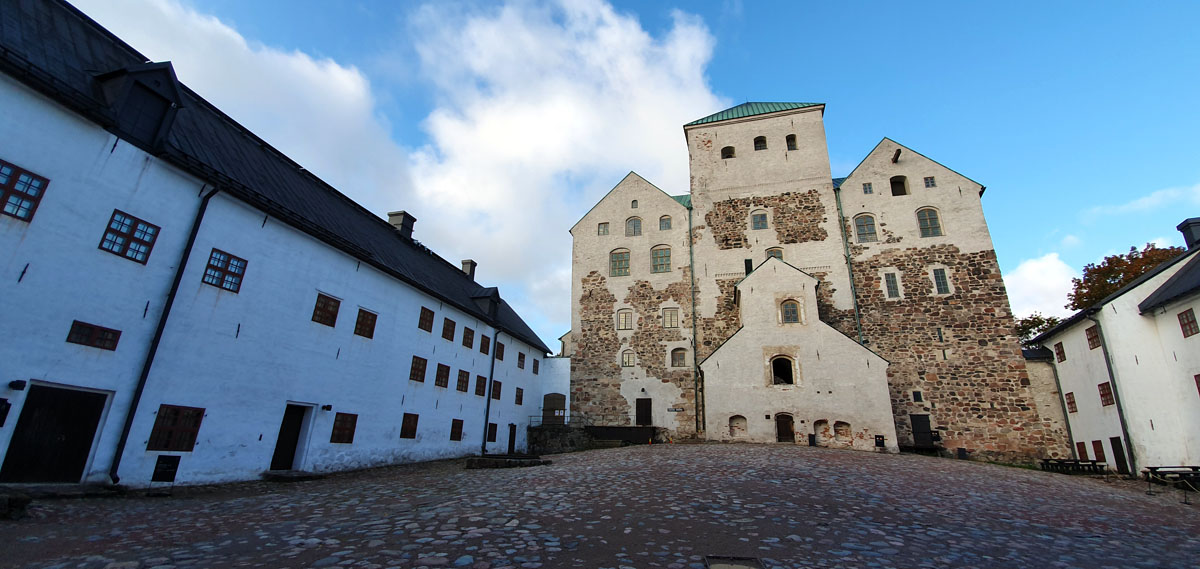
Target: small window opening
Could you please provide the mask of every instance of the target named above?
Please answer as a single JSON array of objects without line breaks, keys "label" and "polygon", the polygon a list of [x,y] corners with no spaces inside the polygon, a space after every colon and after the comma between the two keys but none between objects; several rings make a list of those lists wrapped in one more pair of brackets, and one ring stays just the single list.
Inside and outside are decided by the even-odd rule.
[{"label": "small window opening", "polygon": [[642,232],[641,222],[640,218],[634,217],[628,219],[626,222],[625,236],[640,236]]},{"label": "small window opening", "polygon": [[905,176],[895,176],[890,179],[891,191],[893,196],[901,196],[908,195],[907,181]]},{"label": "small window opening", "polygon": [[774,257],[778,259],[783,260],[783,250],[780,248],[771,248],[766,251],[767,257]]},{"label": "small window opening", "polygon": [[786,136],[786,144],[787,150],[792,151],[797,150],[796,135],[792,134]]},{"label": "small window opening", "polygon": [[782,303],[781,308],[781,318],[783,323],[799,323],[799,303],[793,300],[787,300]]},{"label": "small window opening", "polygon": [[760,211],[753,212],[751,216],[753,230],[768,229],[767,213],[765,211],[759,210]]},{"label": "small window opening", "polygon": [[759,136],[754,139],[754,151],[767,150],[767,142],[765,136]]},{"label": "small window opening", "polygon": [[638,208],[638,199],[637,201],[636,199],[631,201],[631,208],[636,209]]},{"label": "small window opening", "polygon": [[792,361],[786,357],[777,357],[771,361],[773,380],[774,385],[790,385],[794,384],[794,378],[792,366]]},{"label": "small window opening", "polygon": [[670,230],[672,227],[672,220],[670,216],[661,216],[659,222],[659,230]]},{"label": "small window opening", "polygon": [[735,158],[735,150],[733,146],[729,146],[721,148],[721,159],[730,159]]}]

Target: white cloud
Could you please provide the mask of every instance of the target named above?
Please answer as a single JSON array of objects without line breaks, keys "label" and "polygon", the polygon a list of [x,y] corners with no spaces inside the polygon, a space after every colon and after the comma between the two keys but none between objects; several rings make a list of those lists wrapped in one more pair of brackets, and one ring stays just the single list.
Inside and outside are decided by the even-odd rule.
[{"label": "white cloud", "polygon": [[1065,248],[1075,247],[1081,244],[1082,240],[1078,237],[1070,234],[1063,237],[1060,242],[1060,245]]},{"label": "white cloud", "polygon": [[1191,205],[1200,205],[1200,183],[1189,187],[1177,187],[1158,190],[1125,203],[1116,205],[1103,205],[1090,208],[1084,212],[1084,217],[1089,220],[1099,216],[1123,215],[1137,213],[1142,213],[1167,207],[1174,208]]},{"label": "white cloud", "polygon": [[1004,276],[1005,285],[1008,293],[1014,316],[1022,318],[1036,311],[1045,315],[1063,317],[1071,315],[1072,311],[1063,307],[1068,303],[1067,295],[1072,290],[1071,279],[1080,277],[1080,273],[1061,260],[1057,253],[1050,253],[1040,257],[1023,261],[1010,273]]}]

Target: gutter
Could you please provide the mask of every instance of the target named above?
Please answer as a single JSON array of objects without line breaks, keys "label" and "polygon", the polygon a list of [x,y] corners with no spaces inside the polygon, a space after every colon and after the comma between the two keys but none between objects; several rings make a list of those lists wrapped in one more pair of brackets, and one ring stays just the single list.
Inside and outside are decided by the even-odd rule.
[{"label": "gutter", "polygon": [[688,207],[688,239],[691,304],[691,324],[692,332],[691,343],[693,358],[694,404],[696,408],[695,418],[697,439],[704,430],[704,422],[703,388],[701,382],[700,362],[697,358],[698,351],[697,346],[697,333],[696,314],[697,316],[695,273],[694,266],[694,247],[692,242],[693,228],[693,209]]},{"label": "gutter", "polygon": [[488,383],[485,392],[485,412],[483,428],[484,430],[481,445],[481,455],[486,455],[487,451],[486,446],[488,442],[487,437],[490,418],[490,403],[492,399],[492,391],[494,383],[494,374],[496,363],[497,346],[499,343],[500,334],[505,332],[498,326],[493,325],[493,341],[491,352],[490,370],[488,376]]},{"label": "gutter", "polygon": [[[203,196],[193,222],[187,242],[181,254],[172,284],[144,361],[133,396],[126,414],[122,430],[109,471],[109,477],[113,485],[119,484],[120,478],[118,473],[123,453],[127,445],[128,439],[143,393],[177,293],[201,224],[211,198],[220,190],[215,188]],[[202,193],[207,185],[206,185],[201,188]]]},{"label": "gutter", "polygon": [[858,342],[860,345],[864,344],[861,321],[859,304],[857,301],[857,294],[848,242],[845,227],[845,221],[842,204],[840,196],[840,188],[834,188],[834,193],[838,211],[839,227],[839,231],[842,236],[846,265],[851,289],[856,329],[858,337]]},{"label": "gutter", "polygon": [[1127,459],[1130,477],[1136,477],[1137,471],[1135,467],[1136,462],[1134,446],[1129,434],[1128,426],[1113,369],[1105,335],[1100,321],[1090,312],[1085,318],[1094,322],[1097,328],[1108,375],[1119,417],[1124,444],[1127,452]]}]

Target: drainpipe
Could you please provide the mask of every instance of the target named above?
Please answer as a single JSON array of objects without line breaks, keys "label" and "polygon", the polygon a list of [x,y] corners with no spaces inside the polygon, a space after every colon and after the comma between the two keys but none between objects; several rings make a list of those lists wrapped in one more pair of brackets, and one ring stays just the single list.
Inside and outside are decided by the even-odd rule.
[{"label": "drainpipe", "polygon": [[701,383],[699,366],[697,336],[697,326],[696,285],[694,265],[694,248],[692,240],[693,230],[693,209],[688,207],[688,241],[691,305],[691,320],[692,336],[691,341],[693,357],[694,403],[696,409],[695,418],[697,439],[704,428],[704,418],[703,389]]},{"label": "drainpipe", "polygon": [[[144,361],[130,405],[126,414],[123,427],[109,471],[109,476],[112,484],[117,485],[120,480],[118,472],[122,456],[127,444],[129,436],[149,374],[178,290],[201,224],[210,200],[220,190],[215,188],[203,196],[192,225],[189,236],[178,263],[173,281]],[[200,189],[202,193],[207,184]]]},{"label": "drainpipe", "polygon": [[856,329],[858,337],[858,343],[863,344],[864,342],[860,316],[860,309],[857,300],[857,294],[848,242],[848,238],[845,229],[845,221],[839,187],[834,189],[834,193],[838,211],[839,227],[839,231],[842,236],[846,265],[851,289]]},{"label": "drainpipe", "polygon": [[1134,446],[1130,437],[1126,418],[1124,412],[1109,353],[1104,332],[1100,322],[1093,314],[1087,314],[1087,319],[1095,323],[1101,343],[1102,352],[1104,357],[1108,375],[1119,417],[1123,438],[1123,442],[1128,454],[1127,459],[1130,477],[1135,477],[1137,472],[1135,468],[1136,463]]},{"label": "drainpipe", "polygon": [[486,447],[487,443],[488,426],[490,419],[490,403],[492,399],[493,380],[496,362],[497,345],[499,344],[500,334],[504,332],[497,326],[493,326],[494,337],[491,352],[490,370],[488,376],[488,383],[485,392],[485,412],[483,428],[484,430],[481,445],[481,455],[487,455]]}]

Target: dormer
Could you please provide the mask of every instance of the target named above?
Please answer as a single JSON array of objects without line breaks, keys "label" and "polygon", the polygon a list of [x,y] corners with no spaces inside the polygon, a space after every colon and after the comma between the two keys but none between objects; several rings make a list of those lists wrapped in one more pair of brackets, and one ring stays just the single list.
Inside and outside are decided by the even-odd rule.
[{"label": "dormer", "polygon": [[113,120],[109,130],[152,153],[160,151],[178,110],[182,105],[182,90],[170,62],[137,64],[101,75],[96,78]]},{"label": "dormer", "polygon": [[484,312],[490,320],[494,320],[497,318],[499,306],[501,301],[497,287],[487,287],[479,289],[476,293],[472,294],[472,298],[480,310]]}]

